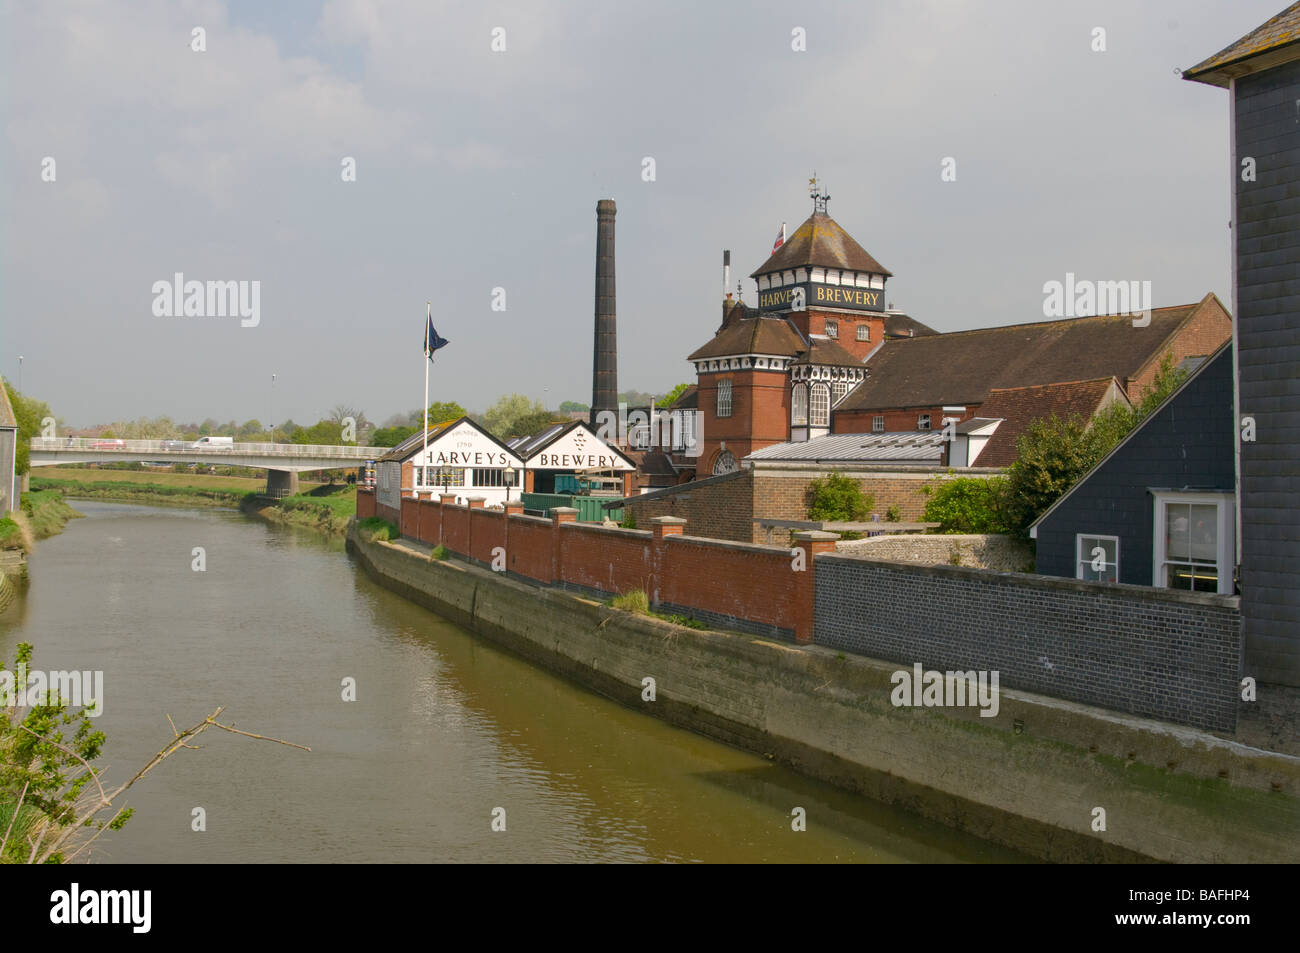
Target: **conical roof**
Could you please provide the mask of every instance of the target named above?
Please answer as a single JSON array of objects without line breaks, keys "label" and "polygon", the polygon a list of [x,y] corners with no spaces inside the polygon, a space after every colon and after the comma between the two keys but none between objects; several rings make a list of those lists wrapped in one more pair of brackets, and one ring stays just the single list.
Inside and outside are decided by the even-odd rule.
[{"label": "conical roof", "polygon": [[891,276],[892,274],[879,263],[838,224],[825,213],[815,211],[764,264],[751,274],[752,278],[778,271],[808,266],[826,267]]}]

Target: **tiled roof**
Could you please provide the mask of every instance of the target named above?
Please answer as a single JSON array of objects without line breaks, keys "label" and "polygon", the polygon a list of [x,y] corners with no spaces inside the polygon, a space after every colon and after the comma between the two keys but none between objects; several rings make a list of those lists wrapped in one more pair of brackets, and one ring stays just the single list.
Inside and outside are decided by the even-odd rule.
[{"label": "tiled roof", "polygon": [[885,332],[888,337],[901,337],[931,335],[940,333],[905,314],[894,312],[888,312],[885,318]]},{"label": "tiled roof", "polygon": [[939,465],[942,461],[945,441],[941,432],[935,431],[923,432],[906,432],[857,434],[832,434],[816,437],[807,441],[784,443],[766,447],[751,454],[744,459],[754,461],[777,461],[828,464],[863,462],[882,462]]},{"label": "tiled roof", "polygon": [[769,355],[794,356],[804,350],[806,346],[799,334],[785,318],[771,317],[747,317],[736,321],[721,331],[711,340],[688,356],[688,360],[755,353]]},{"label": "tiled roof", "polygon": [[[1003,418],[1002,422],[974,461],[974,465],[982,467],[1007,467],[1017,460],[1017,439],[1034,420],[1055,416],[1063,420],[1076,414],[1087,420],[1095,414],[1112,385],[1118,386],[1114,378],[1108,377],[1094,380],[1010,388],[994,388],[979,408],[980,418]],[[1128,402],[1119,389],[1120,399]]]},{"label": "tiled roof", "polygon": [[810,265],[843,269],[889,276],[889,272],[857,243],[840,225],[824,213],[816,212],[808,218],[770,258],[750,276],[755,278],[763,274]]},{"label": "tiled roof", "polygon": [[673,403],[669,409],[694,409],[698,408],[698,386],[691,383]]},{"label": "tiled roof", "polygon": [[795,363],[837,366],[860,366],[862,362],[836,341],[823,336],[811,336],[810,341],[810,347],[802,353]]},{"label": "tiled roof", "polygon": [[1212,293],[1199,303],[1152,310],[1149,326],[1138,328],[1127,315],[1085,317],[888,340],[868,360],[868,376],[835,410],[870,410],[981,403],[993,388],[1008,388],[1115,377],[1124,384],[1164,347],[1175,331],[1199,309],[1211,303],[1221,307]]},{"label": "tiled roof", "polygon": [[1300,57],[1300,2],[1292,5],[1265,23],[1222,50],[1181,74],[1185,79],[1226,87],[1230,79]]}]

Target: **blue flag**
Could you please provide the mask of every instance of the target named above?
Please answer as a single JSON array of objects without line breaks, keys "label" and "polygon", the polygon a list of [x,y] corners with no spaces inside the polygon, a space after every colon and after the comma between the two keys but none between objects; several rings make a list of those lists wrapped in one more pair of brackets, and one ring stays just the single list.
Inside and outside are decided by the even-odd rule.
[{"label": "blue flag", "polygon": [[430,316],[427,322],[424,345],[424,350],[428,358],[432,360],[435,351],[449,344],[449,341],[439,336],[434,327]]}]

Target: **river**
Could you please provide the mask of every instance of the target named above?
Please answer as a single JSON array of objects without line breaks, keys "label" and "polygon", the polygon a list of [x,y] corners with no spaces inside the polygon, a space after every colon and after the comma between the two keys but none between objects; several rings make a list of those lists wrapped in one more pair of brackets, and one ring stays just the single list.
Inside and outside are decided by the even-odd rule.
[{"label": "river", "polygon": [[[102,763],[110,780],[129,777],[172,737],[167,715],[179,726],[193,724],[224,704],[223,720],[245,730],[308,745],[311,753],[209,729],[199,750],[179,750],[127,793],[136,814],[123,830],[99,838],[93,862],[239,863],[290,862],[1015,862],[1025,857],[812,780],[755,756],[686,732],[570,685],[374,584],[335,541],[295,527],[268,524],[236,512],[73,501],[85,517],[39,545],[30,561],[31,586],[0,618],[0,659],[10,666],[19,641],[35,645],[34,669],[104,671],[104,711],[95,724],[108,735]],[[806,812],[806,831],[792,831],[792,809]],[[192,831],[195,808],[203,808],[206,831]],[[355,679],[356,701],[342,700],[347,678]],[[206,571],[193,571],[196,546],[203,548]],[[492,830],[497,808],[506,828]]]}]

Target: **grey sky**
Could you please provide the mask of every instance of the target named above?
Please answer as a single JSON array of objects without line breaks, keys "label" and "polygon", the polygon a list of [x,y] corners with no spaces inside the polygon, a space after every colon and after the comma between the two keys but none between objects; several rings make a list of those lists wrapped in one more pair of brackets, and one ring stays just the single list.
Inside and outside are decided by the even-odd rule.
[{"label": "grey sky", "polygon": [[[1277,14],[1285,0],[1094,2],[443,3],[439,2],[4,3],[0,370],[14,380],[23,354],[23,386],[75,426],[145,415],[268,421],[271,373],[277,373],[274,417],[312,423],[338,401],[359,405],[375,420],[418,406],[424,388],[421,344],[426,298],[450,346],[439,354],[430,395],[479,409],[512,390],[546,401],[589,400],[596,200],[616,199],[620,386],[661,393],[692,376],[684,356],[709,338],[719,322],[723,247],[753,304],[752,270],[764,261],[783,220],[792,231],[810,212],[806,181],[815,167],[832,197],[828,212],[895,275],[887,289],[893,304],[941,331],[1042,319],[1043,283],[1071,272],[1082,278],[1151,280],[1156,307],[1194,301],[1214,290],[1230,307],[1227,94],[1175,75]],[[245,329],[237,318],[154,317],[152,284],[181,271],[188,279],[261,281],[261,325]],[[957,182],[939,180],[944,156],[957,159]],[[341,181],[342,157],[356,158],[357,182]],[[191,51],[191,28],[205,28],[207,52]],[[1093,27],[1106,28],[1106,53],[1091,52]],[[492,288],[506,288],[506,312],[491,311]],[[56,158],[57,181],[41,181],[44,156]],[[506,52],[490,51],[495,26],[506,28]],[[642,157],[655,158],[657,180],[642,182]],[[791,50],[793,28],[806,29],[807,52]]]}]

